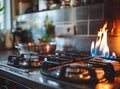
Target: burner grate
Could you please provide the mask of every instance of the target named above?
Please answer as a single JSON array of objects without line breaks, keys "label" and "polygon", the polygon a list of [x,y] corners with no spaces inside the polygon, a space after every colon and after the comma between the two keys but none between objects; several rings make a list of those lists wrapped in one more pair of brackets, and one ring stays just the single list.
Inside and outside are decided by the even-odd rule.
[{"label": "burner grate", "polygon": [[61,65],[60,63],[51,61],[45,61],[42,63],[41,70],[42,71],[40,71],[43,75],[57,79],[59,79],[65,81],[74,82],[72,83],[76,82],[80,83],[81,82],[99,82],[107,80],[113,80],[114,78],[114,74],[115,72],[113,67],[112,64],[108,63],[104,63],[100,62],[102,63],[99,62],[99,63],[92,61],[91,61],[88,63],[87,63],[83,61],[67,64],[65,64]]},{"label": "burner grate", "polygon": [[27,54],[15,55],[11,55],[8,57],[8,61],[7,64],[15,67],[22,68],[33,68],[40,67],[42,62],[44,58],[45,57],[40,56],[39,54],[35,54],[31,53],[32,54]]},{"label": "burner grate", "polygon": [[46,56],[44,61],[42,62],[41,69],[41,74],[46,75],[44,76],[50,77],[61,80],[71,82],[78,82],[76,83],[85,82],[100,82],[110,80],[110,81],[113,80],[116,72],[115,70],[115,66],[113,64],[115,60],[111,60],[112,62],[105,61],[105,60],[101,58],[99,59],[90,56],[89,52],[79,51],[69,50],[71,51],[66,50],[68,51],[59,51],[55,52],[55,55],[50,55]]}]

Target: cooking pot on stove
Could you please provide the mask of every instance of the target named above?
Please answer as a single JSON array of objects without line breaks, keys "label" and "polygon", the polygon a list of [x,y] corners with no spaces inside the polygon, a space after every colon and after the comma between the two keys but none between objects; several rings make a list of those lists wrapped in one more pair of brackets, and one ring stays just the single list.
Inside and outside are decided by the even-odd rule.
[{"label": "cooking pot on stove", "polygon": [[44,43],[40,43],[40,53],[42,54],[46,54],[53,53],[56,49],[56,42],[42,42]]},{"label": "cooking pot on stove", "polygon": [[30,44],[32,45],[24,44],[18,43],[20,44],[15,44],[15,48],[17,48],[20,54],[25,54],[34,53],[38,53],[39,51],[39,45],[34,45]]},{"label": "cooking pot on stove", "polygon": [[30,44],[32,45],[25,44],[21,44],[20,42],[20,44],[16,44],[15,47],[16,48],[17,48],[20,54],[24,54],[37,53],[44,54],[53,53],[56,49],[56,42],[42,42],[44,43],[40,43],[39,45],[32,44],[34,45]]}]

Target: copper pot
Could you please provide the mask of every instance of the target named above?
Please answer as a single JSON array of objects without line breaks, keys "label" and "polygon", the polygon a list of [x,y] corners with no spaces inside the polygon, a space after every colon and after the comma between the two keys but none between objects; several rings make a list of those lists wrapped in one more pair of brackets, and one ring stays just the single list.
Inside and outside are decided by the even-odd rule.
[{"label": "copper pot", "polygon": [[45,54],[54,53],[54,52],[56,49],[56,42],[42,42],[44,43],[40,43],[40,52],[41,54]]},{"label": "copper pot", "polygon": [[24,54],[35,53],[45,54],[52,53],[56,50],[56,43],[54,42],[43,42],[38,45],[33,45],[19,44],[15,45],[15,48],[17,48],[20,54]]}]

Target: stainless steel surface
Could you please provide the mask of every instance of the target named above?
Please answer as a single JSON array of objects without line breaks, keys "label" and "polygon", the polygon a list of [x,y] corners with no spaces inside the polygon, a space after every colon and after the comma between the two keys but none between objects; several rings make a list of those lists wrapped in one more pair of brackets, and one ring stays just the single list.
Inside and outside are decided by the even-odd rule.
[{"label": "stainless steel surface", "polygon": [[31,70],[25,69],[20,69],[6,65],[7,61],[8,53],[9,55],[13,54],[17,54],[17,52],[15,51],[9,51],[11,50],[7,51],[0,52],[1,57],[0,58],[1,62],[0,60],[0,77],[1,77],[8,80],[21,85],[27,87],[31,89],[40,89],[38,88],[45,89],[101,89],[102,86],[103,88],[108,89],[119,89],[120,87],[120,76],[116,76],[113,81],[109,81],[96,84],[90,83],[81,83],[83,82],[77,83],[69,83],[67,82],[54,79],[41,75],[40,70],[40,69]]}]

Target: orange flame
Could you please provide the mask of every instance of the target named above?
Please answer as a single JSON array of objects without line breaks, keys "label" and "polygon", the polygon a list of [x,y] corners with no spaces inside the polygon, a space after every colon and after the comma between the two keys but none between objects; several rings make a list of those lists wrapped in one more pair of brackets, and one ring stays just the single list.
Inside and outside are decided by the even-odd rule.
[{"label": "orange flame", "polygon": [[[107,30],[106,29],[107,28],[107,22],[104,24],[103,28],[100,29],[100,31],[98,33],[96,41],[95,46],[93,45],[93,41],[91,45],[91,52],[94,52],[94,53],[91,53],[92,55],[99,55],[99,56],[108,57],[109,56],[109,48],[107,43]],[[93,46],[94,46],[94,47]],[[94,50],[94,51],[93,51]]]},{"label": "orange flame", "polygon": [[46,52],[48,53],[50,50],[50,45],[46,45]]},{"label": "orange flame", "polygon": [[113,21],[113,27],[111,31],[111,35],[116,36],[120,36],[120,19],[117,19]]}]

